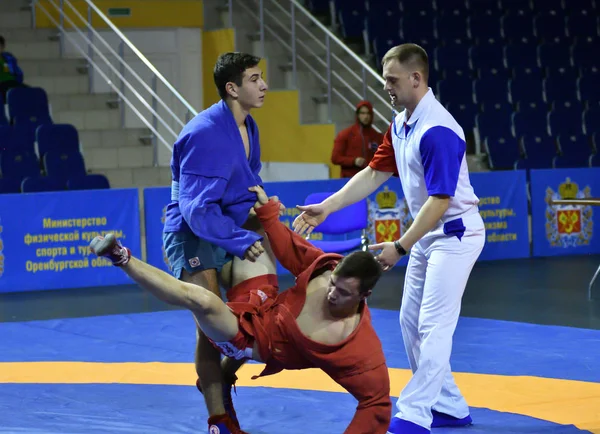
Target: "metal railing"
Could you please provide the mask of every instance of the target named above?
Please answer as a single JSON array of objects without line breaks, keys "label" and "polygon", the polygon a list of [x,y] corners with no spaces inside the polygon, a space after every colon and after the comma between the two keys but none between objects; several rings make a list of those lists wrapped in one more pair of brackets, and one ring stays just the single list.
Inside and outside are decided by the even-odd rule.
[{"label": "metal railing", "polygon": [[[85,0],[87,12],[85,18],[69,0],[48,0],[49,8],[37,0],[31,2],[33,27],[36,27],[36,10],[41,11],[59,31],[60,56],[64,57],[81,55],[87,62],[89,82],[89,92],[93,93],[101,84],[95,82],[97,73],[118,97],[121,119],[121,128],[126,126],[126,106],[130,109],[133,115],[150,131],[150,135],[139,139],[150,139],[154,152],[153,165],[158,166],[158,143],[162,144],[170,151],[182,127],[198,112],[138,49],[91,0]],[[93,16],[97,16],[106,24],[106,28],[99,30],[95,29],[92,23]],[[132,67],[132,60],[141,61],[142,67]],[[118,41],[116,45],[106,40]],[[126,60],[126,54],[131,57]]]},{"label": "metal railing", "polygon": [[379,131],[387,129],[391,119],[392,107],[389,100],[384,97],[383,86],[385,82],[376,70],[361,58],[296,0],[228,0],[228,25],[234,27],[234,7],[243,11],[244,17],[248,16],[253,18],[259,26],[258,39],[260,45],[261,55],[265,56],[265,37],[274,40],[289,53],[290,61],[288,67],[291,72],[294,86],[298,89],[298,70],[302,69],[310,72],[322,86],[324,91],[323,99],[327,106],[328,121],[332,123],[334,116],[333,111],[334,97],[354,111],[357,100],[368,100],[374,105],[374,127]]}]

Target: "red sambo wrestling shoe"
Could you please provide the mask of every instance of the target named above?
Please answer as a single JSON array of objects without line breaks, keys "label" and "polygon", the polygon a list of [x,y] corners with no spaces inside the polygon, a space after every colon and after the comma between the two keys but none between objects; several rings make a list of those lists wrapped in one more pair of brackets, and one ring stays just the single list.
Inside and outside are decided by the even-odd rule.
[{"label": "red sambo wrestling shoe", "polygon": [[208,434],[248,434],[235,425],[232,420],[226,413],[222,415],[212,416],[208,419]]},{"label": "red sambo wrestling shoe", "polygon": [[131,253],[129,249],[122,246],[113,233],[109,233],[105,237],[97,236],[91,241],[90,246],[91,251],[97,255],[108,258],[116,266],[122,266],[128,263],[131,257]]},{"label": "red sambo wrestling shoe", "polygon": [[[232,396],[232,387],[235,391],[235,382],[237,381],[237,377],[234,375],[229,381],[225,380],[223,386],[223,402],[225,410],[231,421],[236,428],[238,433],[244,433],[240,429],[240,425],[234,408]],[[200,379],[197,379],[196,384],[198,390],[202,393],[202,387],[201,389]]]}]

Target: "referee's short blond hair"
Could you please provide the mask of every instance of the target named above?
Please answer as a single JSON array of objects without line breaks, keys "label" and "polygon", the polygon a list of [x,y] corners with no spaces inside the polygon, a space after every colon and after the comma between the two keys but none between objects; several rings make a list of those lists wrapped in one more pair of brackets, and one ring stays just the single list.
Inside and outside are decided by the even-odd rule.
[{"label": "referee's short blond hair", "polygon": [[417,70],[422,74],[425,81],[427,82],[429,74],[429,67],[428,56],[425,50],[419,45],[412,43],[405,43],[389,49],[382,59],[382,66],[388,62],[395,59],[402,65],[406,65]]}]

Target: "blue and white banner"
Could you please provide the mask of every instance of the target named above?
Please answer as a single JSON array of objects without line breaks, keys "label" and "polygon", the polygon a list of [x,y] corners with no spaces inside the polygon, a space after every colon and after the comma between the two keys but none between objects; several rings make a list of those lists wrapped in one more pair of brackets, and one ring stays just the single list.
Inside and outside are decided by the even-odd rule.
[{"label": "blue and white banner", "polygon": [[[526,177],[524,171],[510,171],[506,172],[476,173],[470,176],[476,193],[481,199],[480,212],[486,224],[487,238],[480,260],[489,260],[524,257],[529,257],[529,242],[526,189]],[[366,232],[370,244],[399,239],[412,223],[413,219],[409,212],[399,179],[394,176],[368,197],[368,226]],[[308,194],[319,192],[335,192],[342,188],[348,180],[344,179],[292,182],[275,182],[265,183],[264,188],[269,196],[277,196],[286,207],[285,214],[279,219],[290,229],[294,220],[300,213],[296,206],[304,204]],[[162,244],[162,231],[165,210],[170,200],[170,189],[166,187],[148,189],[144,191],[148,258],[149,263],[164,270],[169,271]],[[310,240],[335,240],[362,236],[359,231],[345,235],[328,235],[317,232],[311,233]],[[397,265],[406,265],[409,257],[404,257]],[[280,273],[286,272],[282,267],[277,266]]]},{"label": "blue and white banner", "polygon": [[24,194],[10,194],[0,195],[0,292],[11,292],[118,285],[132,283],[128,276],[106,259],[97,257],[90,252],[89,243],[95,236],[113,232],[131,249],[134,256],[141,257],[138,189],[112,189],[107,190],[73,191]]},{"label": "blue and white banner", "polygon": [[479,260],[492,260],[530,257],[530,252],[526,171],[505,171],[473,173],[470,176],[475,193],[480,199],[479,209],[486,228],[486,242]]},{"label": "blue and white banner", "polygon": [[600,168],[582,168],[578,169],[565,169],[531,170],[531,179],[532,223],[533,231],[533,256],[549,256],[600,253],[600,234],[597,233],[600,226],[600,210],[589,205],[553,205],[550,201],[558,199],[580,199],[596,197],[600,197]]}]

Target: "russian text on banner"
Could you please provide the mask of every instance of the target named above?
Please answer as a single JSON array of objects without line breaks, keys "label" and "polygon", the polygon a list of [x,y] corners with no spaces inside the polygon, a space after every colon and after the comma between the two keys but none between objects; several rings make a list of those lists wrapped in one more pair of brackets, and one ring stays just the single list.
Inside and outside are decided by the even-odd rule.
[{"label": "russian text on banner", "polygon": [[137,189],[75,191],[26,194],[0,195],[0,249],[4,261],[0,277],[0,292],[11,292],[118,285],[132,283],[125,273],[115,268],[109,260],[97,257],[90,252],[89,243],[95,236],[113,232],[122,239],[138,258],[141,254],[138,194]]},{"label": "russian text on banner", "polygon": [[555,169],[531,170],[532,225],[533,231],[533,256],[547,256],[600,253],[600,236],[597,232],[600,225],[600,208],[587,205],[553,205],[550,201],[558,199],[582,199],[600,196],[600,168],[581,168],[577,169]]},{"label": "russian text on banner", "polygon": [[526,171],[512,171],[481,172],[469,174],[475,193],[480,199],[479,208],[486,227],[486,242],[479,260],[492,260],[530,257],[527,192],[526,188]]}]

